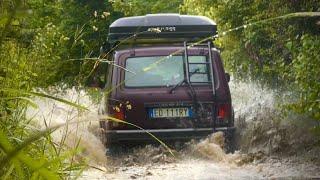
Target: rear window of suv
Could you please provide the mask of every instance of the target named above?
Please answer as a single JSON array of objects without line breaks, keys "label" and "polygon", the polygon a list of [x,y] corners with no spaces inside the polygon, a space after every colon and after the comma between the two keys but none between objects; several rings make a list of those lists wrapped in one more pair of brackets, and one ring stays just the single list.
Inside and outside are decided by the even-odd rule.
[{"label": "rear window of suv", "polygon": [[[131,57],[126,60],[126,69],[127,69],[133,72],[125,72],[125,87],[154,87],[169,86],[173,86],[180,82],[184,79],[184,69],[183,56],[153,56],[151,57]],[[189,68],[189,72],[197,71],[197,74],[193,74],[190,78],[190,82],[207,82],[209,78],[208,69],[207,65],[203,64],[196,64],[199,63],[206,63],[206,56],[189,56],[188,58],[190,63]]]}]

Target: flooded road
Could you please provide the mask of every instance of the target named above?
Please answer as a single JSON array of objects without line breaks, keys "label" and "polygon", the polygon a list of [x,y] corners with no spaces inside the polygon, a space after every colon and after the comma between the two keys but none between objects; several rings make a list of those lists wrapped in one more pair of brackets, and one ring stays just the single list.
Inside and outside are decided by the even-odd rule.
[{"label": "flooded road", "polygon": [[[319,178],[319,168],[313,166],[309,166],[310,170],[305,169],[301,170],[299,166],[294,166],[286,164],[282,164],[279,166],[273,166],[273,164],[248,165],[240,167],[234,167],[227,165],[229,164],[216,163],[204,160],[185,160],[180,162],[169,164],[150,165],[148,166],[121,167],[114,172],[104,172],[100,170],[90,169],[84,172],[81,179],[163,179],[233,179],[270,179],[274,178],[295,179],[302,179]],[[300,165],[304,167],[306,165]]]},{"label": "flooded road", "polygon": [[[161,180],[166,179],[268,179],[273,178],[296,179],[304,179],[320,177],[320,166],[314,161],[302,156],[293,156],[267,155],[262,152],[252,153],[244,153],[236,152],[232,154],[226,154],[221,147],[220,143],[223,138],[223,133],[215,133],[210,137],[199,142],[191,141],[178,151],[174,152],[175,156],[174,158],[165,148],[152,145],[148,145],[144,147],[131,149],[130,152],[125,152],[115,156],[109,155],[107,158],[107,167],[98,166],[91,168],[84,172],[81,179],[157,179]],[[314,157],[320,151],[314,151]]]},{"label": "flooded road", "polygon": [[[297,179],[320,178],[319,148],[314,148],[312,137],[305,128],[299,124],[289,125],[287,121],[278,120],[279,113],[276,103],[277,99],[273,91],[260,88],[254,84],[237,82],[230,85],[236,116],[237,140],[240,151],[233,154],[226,154],[223,149],[223,137],[222,133],[216,133],[207,138],[200,141],[191,141],[177,151],[173,157],[165,148],[154,145],[132,148],[118,154],[106,154],[106,150],[99,138],[99,130],[97,111],[98,105],[94,104],[85,92],[73,89],[58,93],[58,96],[87,106],[91,112],[83,112],[64,104],[52,100],[42,99],[35,100],[40,108],[28,110],[28,116],[36,119],[38,125],[43,128],[61,123],[71,122],[66,126],[53,133],[52,137],[59,147],[70,148],[78,146],[83,150],[74,159],[85,159],[89,165],[79,179],[259,179],[282,178]],[[290,123],[296,119],[291,116]]]},{"label": "flooded road", "polygon": [[[320,167],[315,163],[303,161],[305,159],[294,157],[266,156],[262,154],[221,154],[213,152],[206,154],[200,153],[200,154],[180,152],[181,154],[186,153],[180,157],[173,158],[163,153],[159,152],[159,148],[147,146],[146,148],[143,148],[138,151],[115,158],[108,158],[107,168],[98,166],[99,169],[91,168],[84,172],[81,179],[270,179],[274,178],[295,179],[306,179],[320,177]],[[141,153],[144,152],[144,157]]]},{"label": "flooded road", "polygon": [[211,161],[189,160],[184,160],[176,163],[167,164],[149,165],[129,167],[121,167],[116,171],[112,173],[106,173],[93,169],[86,171],[83,175],[82,179],[251,179],[249,178],[255,179],[263,177],[248,168],[235,168],[224,164],[209,162]]}]

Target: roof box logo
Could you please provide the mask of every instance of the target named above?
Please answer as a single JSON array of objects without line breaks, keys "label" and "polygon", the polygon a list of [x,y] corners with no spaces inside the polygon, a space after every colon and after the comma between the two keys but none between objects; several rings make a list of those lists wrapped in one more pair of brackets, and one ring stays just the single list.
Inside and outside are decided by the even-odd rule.
[{"label": "roof box logo", "polygon": [[152,27],[148,28],[148,30],[146,31],[150,32],[154,32],[158,33],[163,32],[174,32],[176,31],[176,27],[174,26],[167,26],[165,27]]}]

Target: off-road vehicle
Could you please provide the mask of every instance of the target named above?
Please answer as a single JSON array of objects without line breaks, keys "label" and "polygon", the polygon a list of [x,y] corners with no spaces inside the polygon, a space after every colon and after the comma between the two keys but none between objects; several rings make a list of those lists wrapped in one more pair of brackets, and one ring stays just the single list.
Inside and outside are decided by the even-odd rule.
[{"label": "off-road vehicle", "polygon": [[109,28],[108,44],[103,47],[101,57],[107,56],[111,59],[113,64],[108,66],[103,87],[106,93],[101,113],[137,125],[145,130],[140,129],[132,125],[104,120],[100,122],[107,144],[144,142],[155,141],[146,131],[151,133],[163,141],[176,140],[189,140],[193,138],[203,138],[217,131],[223,131],[228,137],[232,137],[234,130],[234,116],[228,83],[230,76],[224,70],[219,51],[214,45],[212,41],[217,33],[217,24],[207,17],[172,14],[149,14],[151,15],[121,18],[112,23]]}]

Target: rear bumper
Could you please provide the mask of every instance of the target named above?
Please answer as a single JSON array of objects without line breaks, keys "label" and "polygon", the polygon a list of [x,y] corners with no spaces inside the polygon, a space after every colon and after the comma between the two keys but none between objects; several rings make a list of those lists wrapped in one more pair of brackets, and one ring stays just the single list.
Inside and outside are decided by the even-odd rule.
[{"label": "rear bumper", "polygon": [[199,128],[177,129],[161,129],[139,130],[111,130],[106,132],[106,143],[129,142],[149,142],[156,141],[151,135],[146,132],[148,132],[152,134],[158,138],[163,141],[178,140],[183,140],[200,139],[206,137],[211,134],[215,132],[221,131],[225,133],[226,134],[231,134],[235,131],[235,127],[222,127],[220,128]]}]

